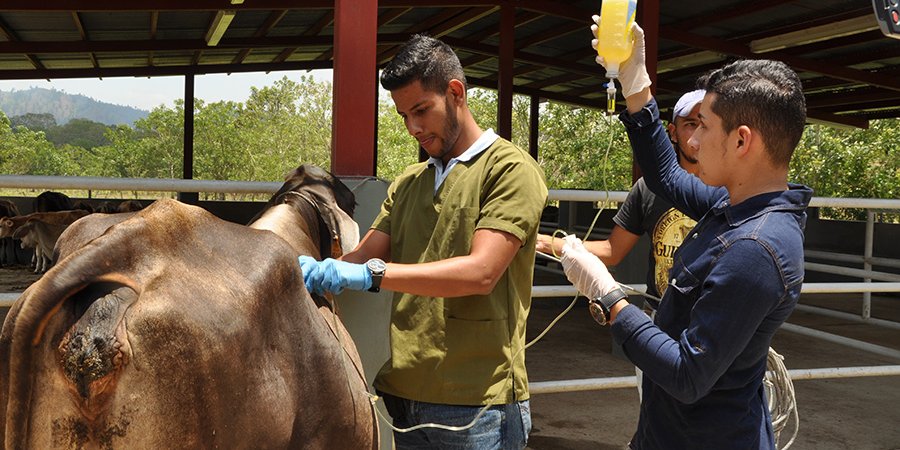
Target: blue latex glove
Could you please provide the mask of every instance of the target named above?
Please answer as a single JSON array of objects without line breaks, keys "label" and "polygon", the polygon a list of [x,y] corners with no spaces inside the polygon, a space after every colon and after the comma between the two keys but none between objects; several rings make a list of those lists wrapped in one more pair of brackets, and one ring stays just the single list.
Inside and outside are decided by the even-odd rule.
[{"label": "blue latex glove", "polygon": [[355,264],[328,258],[322,261],[317,261],[309,256],[300,256],[298,260],[304,273],[304,281],[308,291],[321,295],[327,292],[339,294],[346,288],[354,290],[368,290],[372,284],[371,273],[364,264]]},{"label": "blue latex glove", "polygon": [[[320,287],[317,293],[315,289],[321,285],[318,261],[312,257],[303,255],[298,257],[299,264],[303,273],[304,282],[307,289],[310,293],[315,293],[322,295],[322,291]],[[318,282],[313,280],[318,279]]]}]

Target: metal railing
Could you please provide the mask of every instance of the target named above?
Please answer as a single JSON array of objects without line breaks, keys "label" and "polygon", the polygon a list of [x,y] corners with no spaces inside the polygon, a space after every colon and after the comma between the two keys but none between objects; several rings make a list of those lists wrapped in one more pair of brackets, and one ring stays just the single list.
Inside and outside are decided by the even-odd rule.
[{"label": "metal railing", "polygon": [[[281,183],[201,180],[127,178],[117,179],[88,177],[20,176],[1,175],[0,188],[72,189],[77,190],[113,190],[171,192],[246,193],[273,193],[280,187]],[[872,265],[900,268],[900,261],[872,256],[874,237],[874,214],[868,210],[864,256],[814,252],[810,256],[842,262],[863,262],[863,269],[844,268],[807,262],[809,270],[838,271],[846,275],[863,277],[863,282],[833,283],[804,283],[801,293],[864,293],[862,321],[882,326],[899,327],[898,323],[871,318],[870,296],[872,292],[900,292],[900,279],[897,275],[872,271]],[[589,389],[603,389],[634,386],[634,376],[600,379],[533,382],[534,393]],[[899,366],[884,366],[879,368],[831,368],[789,372],[796,379],[838,378],[848,376],[883,376],[900,374]],[[900,210],[900,200],[814,197],[809,206],[889,210]],[[617,191],[613,192],[574,190],[550,190],[550,199],[560,201],[593,202],[624,202],[628,192]],[[790,324],[786,324],[785,330],[805,333],[823,339],[900,358],[900,352],[871,344],[865,343]],[[570,285],[555,286],[534,286],[533,297],[559,297],[576,295],[575,288]],[[0,307],[9,306],[20,294],[0,294]],[[806,309],[804,304],[797,307],[807,311],[826,315],[847,314],[828,310]],[[872,279],[888,280],[873,283]]]}]

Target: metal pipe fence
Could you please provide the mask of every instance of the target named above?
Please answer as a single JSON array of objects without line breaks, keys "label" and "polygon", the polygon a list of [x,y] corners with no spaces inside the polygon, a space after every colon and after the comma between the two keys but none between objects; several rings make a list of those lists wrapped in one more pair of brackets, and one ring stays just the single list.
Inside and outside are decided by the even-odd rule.
[{"label": "metal pipe fence", "polygon": [[[118,179],[91,177],[68,177],[0,175],[0,188],[70,189],[77,190],[113,190],[165,192],[251,193],[273,193],[280,187],[281,183],[204,180],[161,179],[130,178]],[[864,282],[842,283],[804,283],[802,293],[849,293],[900,292],[900,281],[892,274],[872,272],[872,264],[893,267],[900,266],[895,260],[872,257],[872,247],[874,228],[871,224],[874,215],[869,212],[867,221],[864,256],[833,254],[818,252],[811,256],[845,262],[863,262],[863,270],[855,269],[843,272],[853,276],[863,276]],[[616,377],[602,379],[531,382],[533,393],[560,392],[635,386],[634,377]],[[790,371],[792,378],[802,379],[839,378],[849,376],[881,376],[900,375],[900,366],[884,366],[873,368],[833,368]],[[814,197],[809,204],[813,207],[860,208],[870,210],[900,210],[900,200],[847,198],[830,198]],[[550,199],[557,201],[590,202],[624,202],[628,192],[616,191],[550,190]],[[577,295],[573,286],[534,286],[533,297],[562,297]],[[844,338],[836,339],[830,334],[814,330],[809,334],[819,338],[856,346]],[[0,307],[9,306],[20,294],[0,294]],[[862,316],[864,320],[868,319],[870,310],[869,302],[864,302]],[[813,268],[833,271],[835,266],[820,265]],[[797,325],[785,324],[787,330],[798,331]],[[885,279],[889,281],[872,282],[871,279]],[[638,290],[644,286],[632,286]],[[562,386],[557,388],[550,384]]]}]

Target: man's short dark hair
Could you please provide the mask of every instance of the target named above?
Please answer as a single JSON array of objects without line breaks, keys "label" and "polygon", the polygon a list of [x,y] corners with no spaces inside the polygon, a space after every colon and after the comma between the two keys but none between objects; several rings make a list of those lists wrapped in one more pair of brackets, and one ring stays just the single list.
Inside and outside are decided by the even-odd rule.
[{"label": "man's short dark hair", "polygon": [[381,84],[384,89],[391,91],[404,87],[417,80],[421,83],[424,89],[435,92],[444,93],[452,79],[458,79],[466,88],[466,81],[464,72],[457,56],[448,45],[438,40],[423,34],[415,34],[403,45],[398,53],[383,70],[380,79]]},{"label": "man's short dark hair", "polygon": [[775,165],[788,166],[794,150],[802,136],[806,118],[806,107],[800,79],[792,69],[782,62],[769,60],[737,60],[698,79],[698,88],[706,89],[708,93],[715,93],[717,97],[711,106],[712,111],[722,119],[724,130],[728,133],[743,124],[761,132],[770,157]]}]

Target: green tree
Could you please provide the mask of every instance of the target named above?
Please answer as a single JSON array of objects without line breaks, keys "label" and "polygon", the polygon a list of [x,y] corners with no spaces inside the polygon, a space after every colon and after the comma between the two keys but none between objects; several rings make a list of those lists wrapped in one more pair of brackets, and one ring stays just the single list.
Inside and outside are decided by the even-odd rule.
[{"label": "green tree", "polygon": [[19,126],[13,131],[11,121],[0,112],[0,172],[6,174],[29,175],[78,175],[78,168],[68,153],[64,151],[58,151],[54,145],[47,140],[44,131],[33,131],[23,126]]},{"label": "green tree", "polygon": [[406,167],[418,162],[418,145],[415,139],[408,134],[402,119],[396,111],[392,100],[380,99],[378,103],[377,132],[377,152],[376,175],[381,178],[392,180],[402,173]]},{"label": "green tree", "polygon": [[56,120],[52,114],[48,113],[27,113],[19,116],[14,116],[9,119],[13,128],[21,126],[33,131],[46,131],[57,126]]},{"label": "green tree", "polygon": [[64,125],[58,126],[54,125],[46,130],[47,139],[58,146],[65,144],[69,144],[87,149],[109,144],[110,143],[106,136],[109,127],[105,124],[86,119],[73,119]]},{"label": "green tree", "polygon": [[201,105],[195,118],[194,145],[195,149],[194,174],[195,179],[226,180],[248,180],[252,178],[251,144],[239,121],[243,112],[243,104],[234,102],[216,102],[206,105]]},{"label": "green tree", "polygon": [[631,151],[623,126],[617,119],[607,116],[600,110],[572,106],[554,102],[543,103],[540,113],[539,162],[544,169],[550,189],[628,190],[632,183],[632,164]]},{"label": "green tree", "polygon": [[177,100],[173,109],[162,106],[157,107],[145,118],[137,120],[134,128],[123,125],[119,125],[107,135],[112,144],[95,148],[97,157],[102,161],[99,176],[119,177],[181,178],[183,163],[183,101]]},{"label": "green tree", "polygon": [[331,82],[318,82],[311,76],[301,76],[298,83],[285,77],[268,87],[252,89],[239,122],[253,146],[250,179],[280,181],[286,173],[301,164],[308,163],[326,168],[330,167],[331,144]]},{"label": "green tree", "polygon": [[[849,130],[817,125],[809,125],[794,155],[789,176],[791,181],[806,184],[813,188],[816,196],[833,197],[886,198],[893,199],[900,198],[900,120],[896,119],[870,120],[870,128],[866,130]],[[827,216],[846,219],[865,220],[865,211],[852,210],[827,210],[822,212]]]}]

